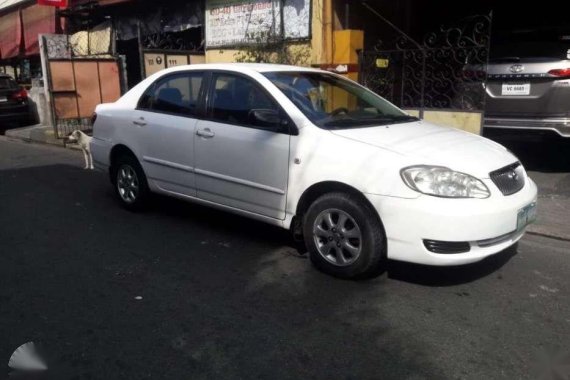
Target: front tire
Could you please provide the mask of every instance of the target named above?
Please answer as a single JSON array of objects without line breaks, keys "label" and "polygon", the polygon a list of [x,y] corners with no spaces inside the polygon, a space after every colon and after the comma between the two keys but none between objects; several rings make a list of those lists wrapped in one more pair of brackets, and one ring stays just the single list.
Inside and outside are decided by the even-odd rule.
[{"label": "front tire", "polygon": [[309,208],[304,218],[303,231],[305,242],[310,254],[311,261],[319,270],[337,277],[349,279],[357,279],[368,278],[378,275],[383,271],[386,261],[386,254],[385,233],[379,218],[371,207],[356,197],[343,193],[329,193],[318,198]]},{"label": "front tire", "polygon": [[148,186],[147,180],[141,166],[136,158],[130,155],[124,155],[119,157],[113,166],[111,175],[116,195],[122,206],[131,211],[139,211],[143,209],[145,205],[150,192]]}]

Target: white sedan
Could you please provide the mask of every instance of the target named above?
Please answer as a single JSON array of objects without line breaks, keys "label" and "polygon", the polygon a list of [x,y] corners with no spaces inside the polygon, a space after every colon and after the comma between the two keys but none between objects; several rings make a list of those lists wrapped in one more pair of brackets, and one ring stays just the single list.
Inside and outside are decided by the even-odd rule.
[{"label": "white sedan", "polygon": [[434,265],[455,265],[472,263],[499,252],[516,243],[535,216],[537,188],[515,156],[502,146],[477,135],[428,123],[407,114],[374,93],[352,81],[331,73],[314,69],[268,64],[210,64],[178,67],[161,71],[143,81],[114,103],[99,105],[96,110],[91,150],[96,168],[108,171],[119,200],[126,207],[133,210],[141,208],[151,191],[223,209],[288,229],[305,243],[313,263],[323,271],[343,278],[364,278],[380,273],[387,259]]}]

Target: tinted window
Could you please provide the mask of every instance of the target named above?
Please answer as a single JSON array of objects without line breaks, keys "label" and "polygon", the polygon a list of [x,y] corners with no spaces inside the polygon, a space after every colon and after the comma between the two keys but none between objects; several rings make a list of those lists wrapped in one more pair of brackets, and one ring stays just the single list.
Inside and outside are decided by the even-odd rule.
[{"label": "tinted window", "polygon": [[139,103],[139,108],[153,111],[192,116],[197,114],[198,100],[202,83],[203,73],[198,72],[194,73],[187,73],[172,75],[160,80],[150,87],[142,97]]},{"label": "tinted window", "polygon": [[15,81],[10,78],[6,77],[0,77],[0,89],[8,89],[17,88],[17,85]]},{"label": "tinted window", "polygon": [[269,96],[255,83],[251,80],[243,77],[229,74],[216,74],[214,77],[214,86],[212,102],[210,112],[212,118],[217,121],[255,127],[257,123],[252,117],[252,110],[273,110],[279,113],[279,108]]}]

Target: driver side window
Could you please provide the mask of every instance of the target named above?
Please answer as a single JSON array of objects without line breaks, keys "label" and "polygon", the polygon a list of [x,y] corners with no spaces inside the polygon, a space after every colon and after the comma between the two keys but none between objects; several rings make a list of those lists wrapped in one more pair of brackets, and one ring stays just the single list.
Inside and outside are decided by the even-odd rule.
[{"label": "driver side window", "polygon": [[259,123],[253,116],[253,111],[273,111],[280,114],[280,109],[274,101],[256,83],[249,79],[241,76],[222,73],[224,74],[214,74],[213,79],[213,87],[212,100],[209,112],[210,117],[215,121],[225,123],[253,127],[260,127]]}]

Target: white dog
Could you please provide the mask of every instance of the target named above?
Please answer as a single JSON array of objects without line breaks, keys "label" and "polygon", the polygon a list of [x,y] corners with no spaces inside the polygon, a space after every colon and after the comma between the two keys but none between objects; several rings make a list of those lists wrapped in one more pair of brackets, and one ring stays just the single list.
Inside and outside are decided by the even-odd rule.
[{"label": "white dog", "polygon": [[84,169],[94,169],[92,156],[90,150],[90,143],[93,138],[80,131],[75,129],[67,138],[68,142],[77,143],[80,147],[84,155],[85,165]]}]

